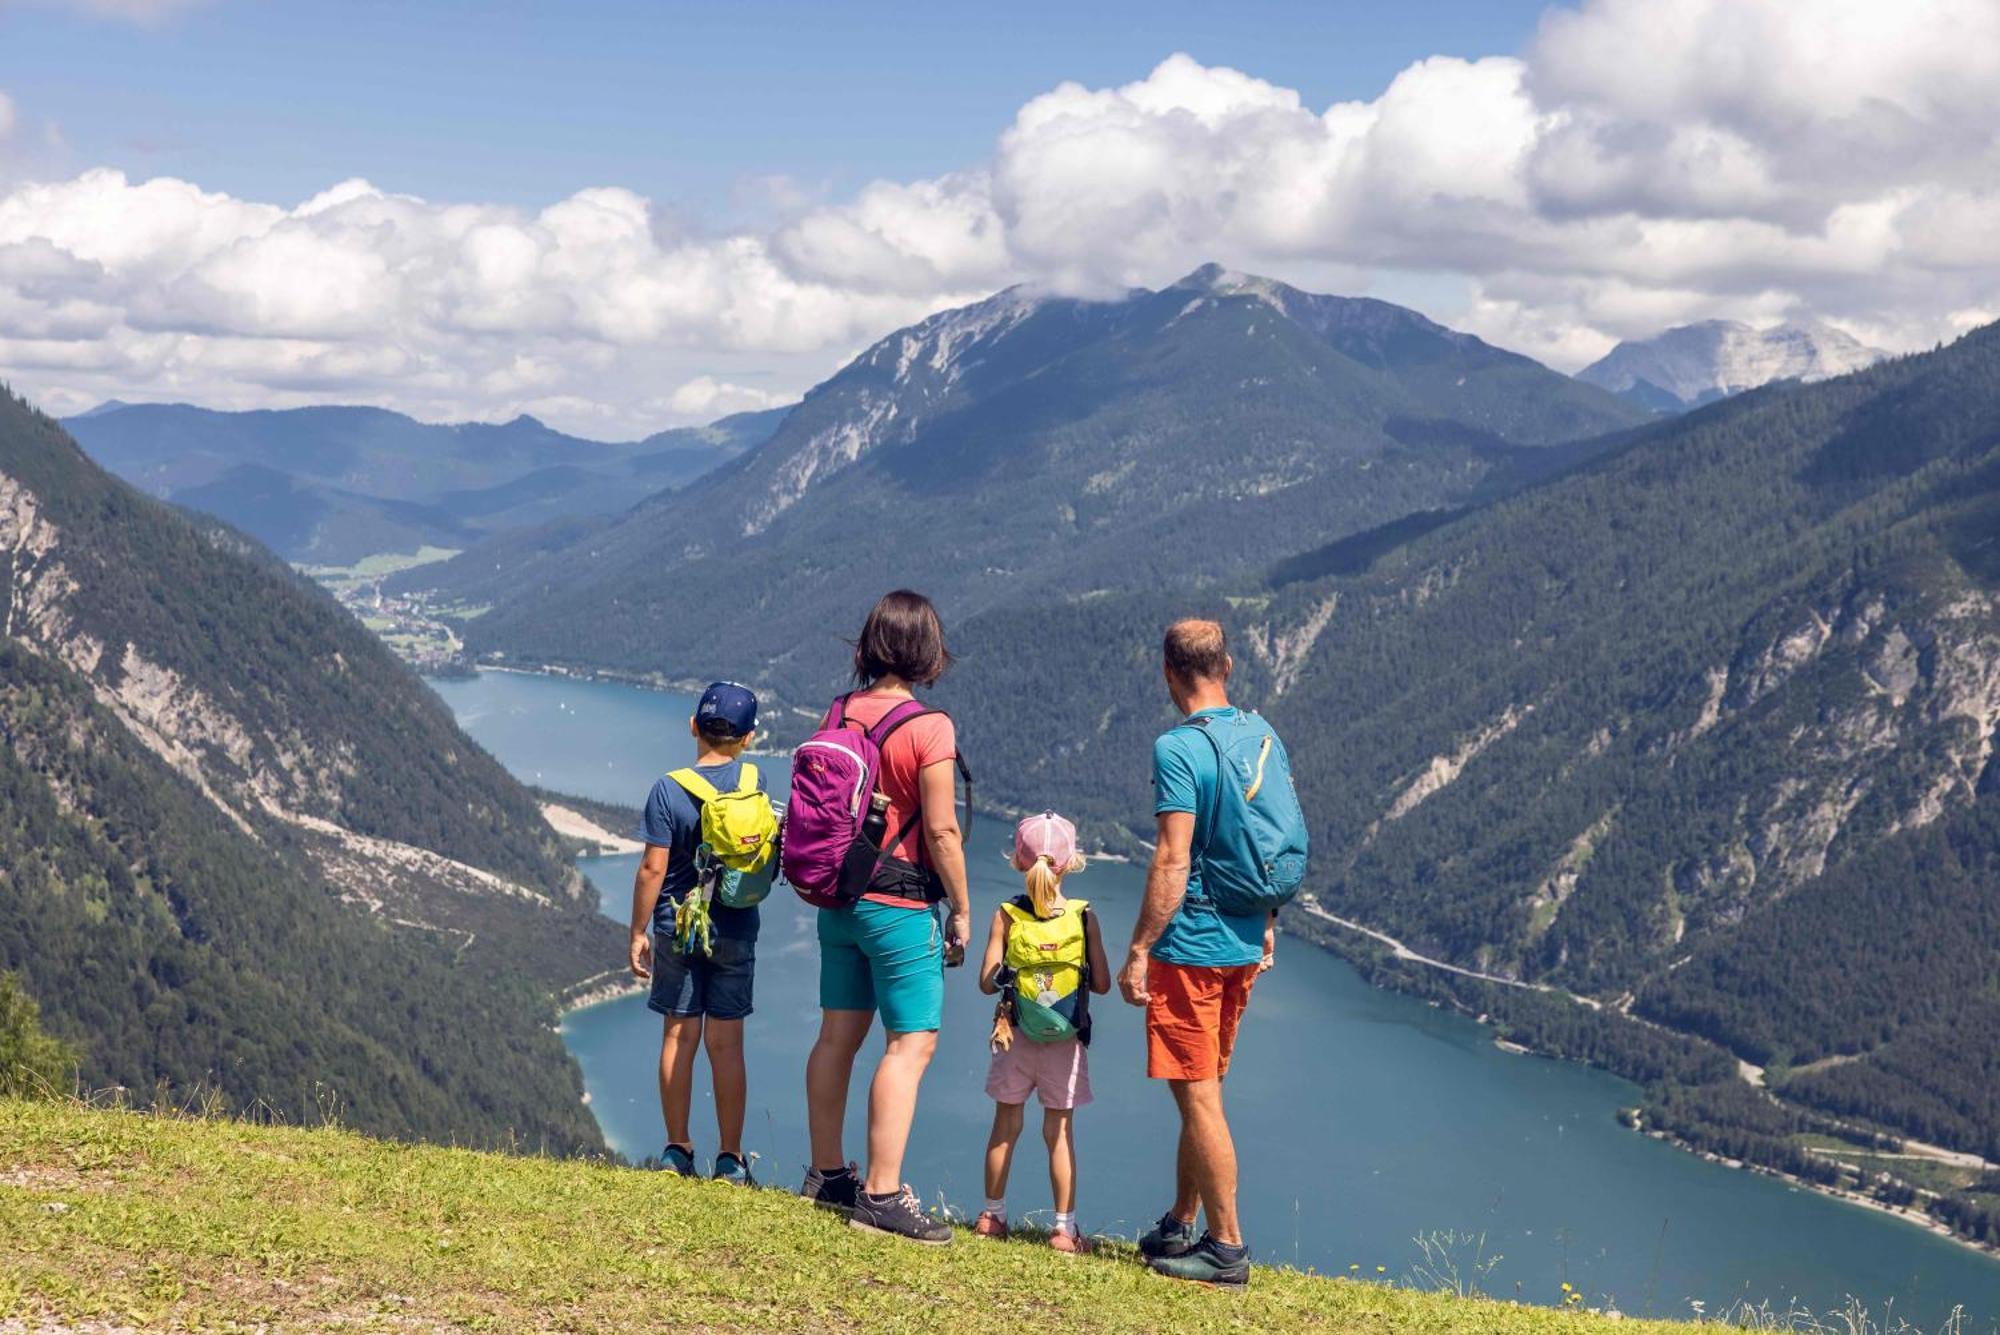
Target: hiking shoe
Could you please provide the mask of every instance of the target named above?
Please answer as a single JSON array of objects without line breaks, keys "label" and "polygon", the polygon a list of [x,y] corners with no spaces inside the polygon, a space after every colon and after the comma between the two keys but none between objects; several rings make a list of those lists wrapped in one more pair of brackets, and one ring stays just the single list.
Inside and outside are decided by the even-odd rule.
[{"label": "hiking shoe", "polygon": [[730,1152],[722,1152],[717,1157],[712,1175],[713,1179],[745,1186],[756,1185],[750,1170],[750,1162],[745,1156]]},{"label": "hiking shoe", "polygon": [[1008,1223],[1002,1218],[997,1218],[989,1212],[982,1211],[976,1219],[973,1229],[975,1236],[997,1240],[1007,1240],[1010,1231]]},{"label": "hiking shoe", "polygon": [[1049,1245],[1057,1252],[1070,1255],[1088,1255],[1095,1251],[1095,1243],[1077,1233],[1059,1230],[1050,1233],[1048,1239]]},{"label": "hiking shoe", "polygon": [[1250,1261],[1247,1246],[1228,1247],[1216,1241],[1211,1234],[1204,1233],[1199,1242],[1181,1255],[1155,1257],[1148,1262],[1155,1272],[1173,1278],[1220,1286],[1238,1288],[1246,1286],[1249,1280]]},{"label": "hiking shoe", "polygon": [[690,1149],[669,1143],[663,1150],[660,1157],[660,1168],[683,1177],[698,1177],[693,1155]]},{"label": "hiking shoe", "polygon": [[1141,1255],[1149,1259],[1178,1257],[1188,1253],[1196,1244],[1196,1236],[1192,1222],[1183,1222],[1169,1211],[1161,1217],[1154,1227],[1140,1238],[1137,1245]]},{"label": "hiking shoe", "polygon": [[858,1194],[850,1222],[853,1227],[882,1233],[928,1245],[946,1245],[951,1241],[952,1231],[949,1226],[923,1212],[914,1191],[906,1185],[901,1190],[884,1197],[878,1197],[864,1191]]},{"label": "hiking shoe", "polygon": [[809,1169],[800,1194],[817,1205],[846,1215],[852,1213],[857,1203],[860,1187],[860,1181],[855,1165],[851,1162],[843,1169],[827,1172],[817,1168]]}]

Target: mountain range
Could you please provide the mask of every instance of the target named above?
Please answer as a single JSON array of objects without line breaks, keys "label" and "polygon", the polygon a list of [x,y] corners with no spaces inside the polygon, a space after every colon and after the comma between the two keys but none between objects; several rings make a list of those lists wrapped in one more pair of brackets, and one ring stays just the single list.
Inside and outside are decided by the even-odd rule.
[{"label": "mountain range", "polygon": [[1626,397],[1656,412],[1679,412],[1782,379],[1817,381],[1862,369],[1888,356],[1835,327],[1816,321],[1785,322],[1762,330],[1736,321],[1712,320],[1669,329],[1648,339],[1622,341],[1610,353],[1578,373],[1577,378]]},{"label": "mountain range", "polygon": [[0,969],[19,972],[52,1031],[80,1051],[84,1086],[192,1100],[212,1090],[231,1108],[296,1122],[332,1116],[385,1134],[478,1144],[602,1150],[577,1071],[554,1031],[557,998],[616,959],[617,938],[525,790],[456,727],[442,701],[326,594],[233,529],[157,502],[95,466],[56,422],[6,394],[0,400],[0,849]]},{"label": "mountain range", "polygon": [[492,608],[464,630],[474,653],[691,676],[724,669],[817,693],[844,633],[881,589],[916,577],[963,616],[1045,585],[1065,596],[1150,583],[1242,575],[1312,542],[1329,541],[1399,516],[1503,492],[1582,456],[1573,442],[1630,428],[1646,414],[1615,396],[1385,302],[1320,295],[1208,265],[1168,288],[1094,302],[1012,289],[888,336],[808,393],[767,441],[678,491],[655,496],[616,518],[504,536],[393,583]]},{"label": "mountain range", "polygon": [[227,413],[181,404],[129,404],[112,401],[64,423],[95,461],[153,495],[226,520],[293,562],[342,567],[383,552],[413,553],[424,546],[460,549],[498,531],[574,516],[621,511],[638,495],[678,486],[766,438],[785,415],[783,409],[735,415],[703,427],[672,429],[635,442],[607,443],[565,435],[526,415],[504,423],[429,424],[380,408],[337,406]]}]

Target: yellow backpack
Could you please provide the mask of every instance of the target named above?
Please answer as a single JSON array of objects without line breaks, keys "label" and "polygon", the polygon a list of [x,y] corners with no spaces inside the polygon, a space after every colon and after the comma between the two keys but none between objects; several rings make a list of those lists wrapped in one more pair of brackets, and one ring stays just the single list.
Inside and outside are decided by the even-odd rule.
[{"label": "yellow backpack", "polygon": [[723,793],[691,767],[673,771],[669,776],[699,804],[701,821],[696,863],[699,872],[716,871],[714,897],[728,908],[750,908],[768,895],[772,883],[779,825],[772,803],[760,787],[757,766],[745,760],[735,791]]},{"label": "yellow backpack", "polygon": [[1081,899],[1065,899],[1063,912],[1049,920],[1036,917],[1031,900],[1024,893],[1001,905],[1009,920],[1003,975],[1017,1028],[1031,1041],[1047,1043],[1075,1037],[1087,1046],[1090,1033],[1088,1006],[1090,975],[1087,938],[1088,902]]}]

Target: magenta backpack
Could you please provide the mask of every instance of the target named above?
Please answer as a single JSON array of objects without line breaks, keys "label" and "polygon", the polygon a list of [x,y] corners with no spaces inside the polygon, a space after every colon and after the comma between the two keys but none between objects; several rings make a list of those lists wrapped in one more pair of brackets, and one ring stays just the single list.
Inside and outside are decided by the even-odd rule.
[{"label": "magenta backpack", "polygon": [[[805,902],[824,909],[848,906],[866,892],[886,854],[905,833],[870,822],[871,801],[878,791],[883,747],[896,729],[913,719],[935,711],[914,699],[898,704],[866,731],[846,723],[847,696],[835,700],[825,727],[799,746],[794,754],[781,853],[783,875]],[[970,776],[966,773],[968,817],[970,805]]]}]

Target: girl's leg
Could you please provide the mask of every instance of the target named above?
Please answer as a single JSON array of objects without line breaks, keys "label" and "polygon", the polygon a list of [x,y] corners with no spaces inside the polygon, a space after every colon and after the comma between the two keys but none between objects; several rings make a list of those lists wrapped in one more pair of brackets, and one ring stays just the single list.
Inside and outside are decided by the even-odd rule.
[{"label": "girl's leg", "polygon": [[821,1031],[808,1059],[806,1072],[809,1130],[813,1166],[824,1171],[846,1167],[843,1139],[844,1118],[855,1057],[872,1024],[873,1010],[823,1010]]},{"label": "girl's leg", "polygon": [[1073,1136],[1073,1109],[1044,1109],[1043,1134],[1049,1153],[1050,1177],[1054,1209],[1059,1216],[1070,1216],[1075,1210],[1076,1163]]},{"label": "girl's leg", "polygon": [[703,1023],[702,1016],[668,1016],[664,1018],[659,1070],[659,1088],[668,1144],[692,1149],[690,1114],[694,1059],[700,1046]]},{"label": "girl's leg", "polygon": [[1024,1125],[1024,1107],[1020,1104],[997,1103],[985,1159],[985,1194],[989,1201],[1004,1200],[1014,1150]]}]

